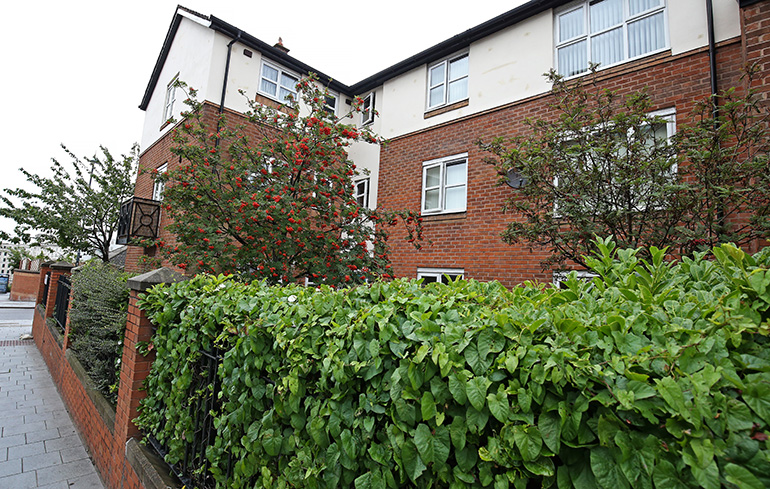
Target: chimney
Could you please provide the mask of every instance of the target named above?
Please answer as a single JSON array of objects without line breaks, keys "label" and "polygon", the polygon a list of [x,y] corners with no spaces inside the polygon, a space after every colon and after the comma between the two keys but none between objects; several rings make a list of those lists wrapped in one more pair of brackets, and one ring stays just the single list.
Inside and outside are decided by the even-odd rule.
[{"label": "chimney", "polygon": [[280,36],[277,43],[273,45],[273,47],[287,54],[290,50],[284,46],[283,42],[281,37]]}]

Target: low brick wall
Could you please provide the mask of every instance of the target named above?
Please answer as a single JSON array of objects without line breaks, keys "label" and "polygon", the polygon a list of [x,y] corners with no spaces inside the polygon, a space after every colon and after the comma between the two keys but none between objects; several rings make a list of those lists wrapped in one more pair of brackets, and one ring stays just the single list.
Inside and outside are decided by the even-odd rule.
[{"label": "low brick wall", "polygon": [[36,271],[19,270],[15,270],[13,274],[12,284],[10,296],[10,301],[34,301],[37,299],[38,287],[40,280],[40,273]]},{"label": "low brick wall", "polygon": [[58,275],[69,272],[43,264],[40,275],[42,283],[47,273],[51,272],[48,297],[43,305],[39,297],[33,320],[33,335],[35,342],[45,361],[64,402],[90,453],[93,461],[105,484],[110,489],[155,489],[180,487],[168,473],[168,469],[159,458],[137,442],[135,438],[126,438],[126,427],[121,425],[120,419],[116,425],[116,407],[112,406],[93,385],[74,352],[68,348],[69,323],[63,332],[51,319]]}]

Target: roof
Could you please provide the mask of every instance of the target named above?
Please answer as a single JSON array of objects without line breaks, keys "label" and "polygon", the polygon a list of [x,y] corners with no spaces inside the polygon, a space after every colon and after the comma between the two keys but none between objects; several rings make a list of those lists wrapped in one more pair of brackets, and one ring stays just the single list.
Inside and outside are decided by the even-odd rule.
[{"label": "roof", "polygon": [[450,38],[369,77],[351,86],[351,93],[358,94],[369,91],[390,79],[429,62],[448,56],[455,52],[468,47],[472,43],[549,9],[565,4],[573,0],[532,0],[524,4]]},{"label": "roof", "polygon": [[[214,16],[205,16],[184,7],[178,6],[139,108],[146,110],[169,52],[182,18],[194,16],[205,22],[209,22],[209,27],[214,30],[260,52],[263,56],[286,67],[302,74],[314,73],[333,90],[350,95],[359,94],[369,91],[390,79],[422,65],[441,58],[468,47],[472,43],[549,9],[563,5],[573,0],[531,0],[524,4],[437,44],[392,66],[349,86],[342,83],[232,25]],[[741,0],[748,4],[752,0]]]}]

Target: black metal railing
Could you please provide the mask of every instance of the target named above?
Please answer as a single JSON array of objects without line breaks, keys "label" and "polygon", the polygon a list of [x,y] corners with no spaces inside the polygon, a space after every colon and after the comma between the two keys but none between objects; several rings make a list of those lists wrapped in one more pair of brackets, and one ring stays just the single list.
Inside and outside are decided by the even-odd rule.
[{"label": "black metal railing", "polygon": [[58,281],[54,311],[54,319],[64,333],[66,325],[69,309],[69,304],[71,288],[71,284],[70,277],[65,275],[60,275]]},{"label": "black metal railing", "polygon": [[44,280],[44,284],[43,295],[40,302],[44,309],[47,307],[47,299],[50,286],[51,276],[51,271],[47,272]]},{"label": "black metal railing", "polygon": [[[188,396],[191,401],[190,414],[193,418],[193,430],[192,437],[188,441],[182,461],[176,464],[170,465],[172,471],[186,487],[201,489],[213,489],[216,485],[214,480],[210,473],[210,464],[206,456],[206,449],[215,442],[216,434],[216,429],[214,425],[214,414],[219,411],[221,404],[219,393],[221,389],[221,383],[217,371],[222,359],[219,351],[209,352],[202,351],[196,366]],[[165,447],[152,437],[148,437],[151,444],[163,458],[166,454]],[[227,478],[232,470],[232,464],[228,459]]]}]

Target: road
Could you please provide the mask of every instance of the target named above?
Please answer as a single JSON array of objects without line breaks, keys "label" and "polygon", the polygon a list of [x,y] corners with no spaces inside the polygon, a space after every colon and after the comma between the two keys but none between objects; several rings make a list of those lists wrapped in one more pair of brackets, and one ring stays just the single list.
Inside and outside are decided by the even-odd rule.
[{"label": "road", "polygon": [[33,319],[34,309],[30,308],[11,308],[5,307],[0,309],[0,323],[10,322],[25,323],[31,323]]}]

